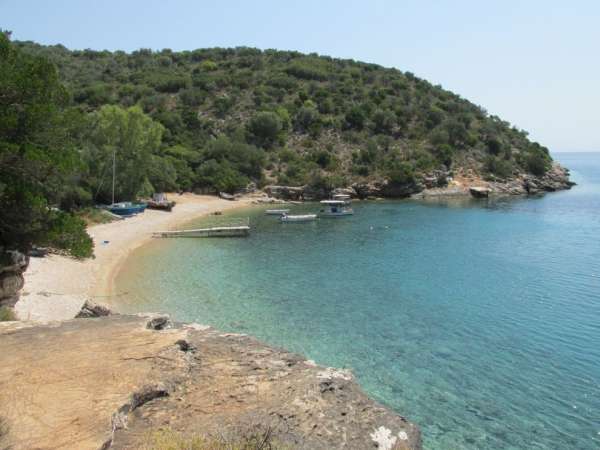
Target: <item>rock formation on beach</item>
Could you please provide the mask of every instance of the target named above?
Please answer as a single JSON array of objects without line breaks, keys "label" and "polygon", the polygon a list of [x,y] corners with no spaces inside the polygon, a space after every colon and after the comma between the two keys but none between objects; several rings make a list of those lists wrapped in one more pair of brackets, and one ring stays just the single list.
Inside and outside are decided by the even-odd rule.
[{"label": "rock formation on beach", "polygon": [[0,307],[13,307],[19,299],[19,294],[24,285],[24,278],[23,274],[28,267],[29,259],[26,255],[14,250],[6,251],[0,247]]},{"label": "rock formation on beach", "polygon": [[416,426],[365,396],[348,371],[321,367],[297,355],[267,346],[248,336],[225,333],[197,324],[172,324],[168,317],[152,315],[115,315],[98,318],[73,320],[42,325],[25,322],[0,322],[0,352],[3,362],[0,366],[0,417],[5,435],[0,437],[0,448],[22,449],[67,448],[137,449],[144,444],[152,432],[166,428],[184,436],[242,435],[266,429],[273,440],[285,448],[314,449],[421,449],[420,434]]}]

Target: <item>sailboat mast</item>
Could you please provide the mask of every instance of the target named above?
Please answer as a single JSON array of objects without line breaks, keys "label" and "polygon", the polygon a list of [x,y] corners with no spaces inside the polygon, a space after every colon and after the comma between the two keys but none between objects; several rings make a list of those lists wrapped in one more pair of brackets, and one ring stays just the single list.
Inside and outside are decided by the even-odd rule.
[{"label": "sailboat mast", "polygon": [[115,180],[116,160],[116,150],[113,150],[113,165],[112,184],[112,204],[116,203],[115,202]]}]

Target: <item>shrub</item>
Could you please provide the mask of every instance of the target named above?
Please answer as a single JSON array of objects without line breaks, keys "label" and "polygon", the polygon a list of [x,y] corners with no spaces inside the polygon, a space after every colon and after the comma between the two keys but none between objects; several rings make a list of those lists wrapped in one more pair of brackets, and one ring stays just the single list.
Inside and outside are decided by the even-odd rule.
[{"label": "shrub", "polygon": [[388,171],[388,177],[390,182],[394,184],[402,185],[411,184],[415,183],[414,169],[409,163],[405,162],[400,162],[394,164],[391,170]]},{"label": "shrub", "polygon": [[551,165],[551,160],[547,152],[543,150],[540,146],[533,145],[529,152],[525,158],[525,166],[527,171],[537,176],[543,176],[547,172]]},{"label": "shrub", "polygon": [[253,142],[260,146],[271,147],[279,136],[282,130],[282,122],[279,115],[273,112],[259,112],[252,117],[247,126],[247,129]]},{"label": "shrub", "polygon": [[513,170],[512,164],[509,161],[490,155],[485,159],[484,169],[488,172],[502,179],[506,179],[512,176]]},{"label": "shrub", "polygon": [[353,106],[345,115],[345,124],[346,128],[351,129],[362,130],[364,126],[366,119],[366,115],[363,110],[363,109],[358,106]]},{"label": "shrub", "polygon": [[[1,308],[0,306],[0,322],[5,321],[13,321],[17,320],[16,315],[13,309],[6,306],[2,306]],[[0,440],[2,437],[2,423],[0,423]]]}]

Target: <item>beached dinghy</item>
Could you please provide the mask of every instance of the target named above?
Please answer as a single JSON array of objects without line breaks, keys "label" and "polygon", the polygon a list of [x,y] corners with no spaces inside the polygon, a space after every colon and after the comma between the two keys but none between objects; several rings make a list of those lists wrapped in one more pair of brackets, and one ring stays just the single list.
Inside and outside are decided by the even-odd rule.
[{"label": "beached dinghy", "polygon": [[286,215],[288,214],[290,210],[288,209],[267,209],[265,212],[266,215],[275,215],[279,216]]},{"label": "beached dinghy", "polygon": [[118,203],[114,203],[106,207],[107,210],[114,214],[121,216],[130,216],[141,213],[145,210],[147,205],[143,203],[138,204],[134,204],[130,202],[122,202]]},{"label": "beached dinghy", "polygon": [[316,220],[317,216],[316,214],[293,215],[290,215],[286,214],[281,216],[279,220],[284,223],[299,222],[308,222]]},{"label": "beached dinghy", "polygon": [[150,209],[154,209],[168,211],[170,212],[177,202],[173,201],[169,201],[165,193],[155,193],[150,201],[147,202],[147,207]]}]

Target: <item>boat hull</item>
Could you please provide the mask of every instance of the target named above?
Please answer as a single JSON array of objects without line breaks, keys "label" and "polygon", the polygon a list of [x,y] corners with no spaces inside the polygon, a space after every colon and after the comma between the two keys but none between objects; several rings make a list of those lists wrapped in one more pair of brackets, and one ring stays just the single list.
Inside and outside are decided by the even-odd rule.
[{"label": "boat hull", "polygon": [[328,212],[321,212],[318,217],[327,218],[333,218],[347,216],[353,215],[355,213],[352,211],[344,211],[340,212],[334,212],[336,213]]},{"label": "boat hull", "polygon": [[281,216],[279,220],[283,223],[298,223],[315,221],[317,219],[317,215],[315,214],[310,214],[306,215],[297,215],[291,216],[285,215]]},{"label": "boat hull", "polygon": [[111,205],[106,208],[112,213],[122,216],[130,216],[144,212],[146,208],[147,204],[114,204],[116,205]]}]

